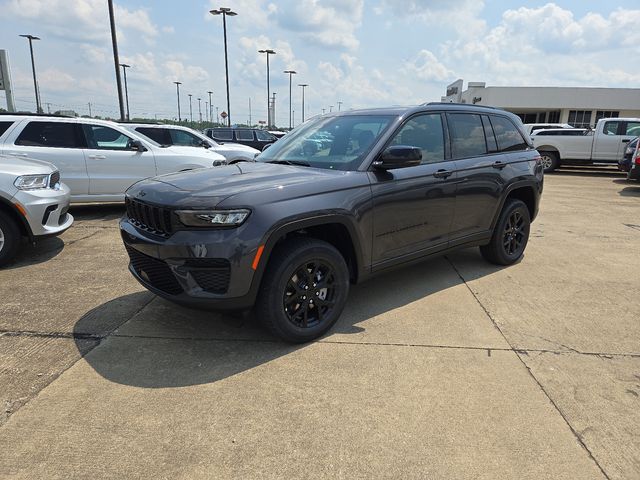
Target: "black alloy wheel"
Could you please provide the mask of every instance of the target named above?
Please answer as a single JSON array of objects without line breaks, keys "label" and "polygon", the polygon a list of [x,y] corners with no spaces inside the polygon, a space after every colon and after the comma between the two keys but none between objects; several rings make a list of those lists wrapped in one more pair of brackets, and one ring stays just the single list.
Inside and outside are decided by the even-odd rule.
[{"label": "black alloy wheel", "polygon": [[291,343],[304,343],[319,337],[330,329],[338,319],[346,303],[349,289],[349,272],[345,259],[335,247],[324,241],[313,238],[295,237],[280,243],[271,254],[266,266],[254,312],[261,322],[276,336]]},{"label": "black alloy wheel", "polygon": [[480,247],[481,254],[489,262],[499,265],[511,265],[520,259],[527,245],[530,231],[530,216],[529,211],[526,205],[523,201],[513,198],[508,198],[496,223],[490,243]]}]

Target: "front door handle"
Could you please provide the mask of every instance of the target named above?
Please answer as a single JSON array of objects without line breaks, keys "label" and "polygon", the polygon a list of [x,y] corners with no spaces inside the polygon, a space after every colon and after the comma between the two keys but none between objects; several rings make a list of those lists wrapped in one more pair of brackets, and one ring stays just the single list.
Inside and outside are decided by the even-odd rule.
[{"label": "front door handle", "polygon": [[624,139],[620,142],[624,143],[628,143],[631,141],[628,139]]},{"label": "front door handle", "polygon": [[500,161],[497,161],[492,164],[493,169],[494,168],[499,169],[503,169],[506,165],[506,164]]},{"label": "front door handle", "polygon": [[89,155],[89,158],[92,159],[106,159],[106,156],[104,155]]},{"label": "front door handle", "polygon": [[442,169],[440,169],[433,173],[433,175],[434,177],[439,178],[445,178],[445,179],[452,175],[453,172],[448,170]]},{"label": "front door handle", "polygon": [[28,154],[26,153],[11,152],[10,154],[13,156],[22,157],[28,157]]}]

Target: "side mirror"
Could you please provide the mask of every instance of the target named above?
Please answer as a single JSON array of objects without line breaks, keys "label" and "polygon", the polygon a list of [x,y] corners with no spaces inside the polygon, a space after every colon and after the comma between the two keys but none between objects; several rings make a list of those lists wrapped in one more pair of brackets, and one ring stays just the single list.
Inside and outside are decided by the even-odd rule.
[{"label": "side mirror", "polygon": [[148,150],[147,149],[142,143],[140,140],[131,140],[128,144],[129,149],[140,152],[144,152]]},{"label": "side mirror", "polygon": [[418,147],[399,145],[397,146],[391,146],[384,150],[372,164],[374,168],[384,170],[410,167],[420,165],[422,158],[422,151]]},{"label": "side mirror", "polygon": [[208,149],[211,148],[211,144],[205,140],[203,140],[200,142],[200,146],[206,148],[204,149]]}]

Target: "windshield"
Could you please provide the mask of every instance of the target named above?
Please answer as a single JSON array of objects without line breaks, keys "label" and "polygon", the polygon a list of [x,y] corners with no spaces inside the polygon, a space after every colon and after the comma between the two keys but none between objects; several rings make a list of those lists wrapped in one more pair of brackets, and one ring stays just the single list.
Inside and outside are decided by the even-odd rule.
[{"label": "windshield", "polygon": [[395,117],[390,115],[345,115],[333,117],[321,117],[312,120],[300,126],[275,143],[259,155],[256,160],[261,162],[286,163],[338,170],[355,170],[378,139],[391,123]]}]

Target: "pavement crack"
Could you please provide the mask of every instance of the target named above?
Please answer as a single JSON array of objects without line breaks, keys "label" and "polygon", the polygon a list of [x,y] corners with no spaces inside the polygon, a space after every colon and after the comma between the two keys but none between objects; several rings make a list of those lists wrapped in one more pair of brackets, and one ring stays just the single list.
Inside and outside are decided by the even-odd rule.
[{"label": "pavement crack", "polygon": [[[611,480],[609,476],[588,447],[584,441],[581,434],[572,426],[567,417],[541,383],[537,378],[523,359],[521,355],[522,350],[514,348],[491,314],[468,284],[466,280],[450,258],[447,256],[444,256],[460,279],[479,305],[482,308],[489,319],[522,364],[531,377],[564,421],[576,439],[607,480]],[[569,349],[580,354],[577,350]],[[569,348],[563,345],[564,348]]]}]

